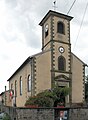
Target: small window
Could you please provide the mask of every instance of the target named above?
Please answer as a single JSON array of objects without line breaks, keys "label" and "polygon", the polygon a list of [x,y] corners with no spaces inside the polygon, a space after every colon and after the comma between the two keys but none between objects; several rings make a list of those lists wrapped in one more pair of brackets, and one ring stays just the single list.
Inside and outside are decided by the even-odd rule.
[{"label": "small window", "polygon": [[45,25],[45,37],[49,36],[48,35],[49,29],[48,25],[49,24]]},{"label": "small window", "polygon": [[22,76],[20,76],[20,95],[22,95]]},{"label": "small window", "polygon": [[27,89],[28,87],[28,92],[32,91],[31,90],[31,77],[32,76],[28,75],[27,86],[28,86]]},{"label": "small window", "polygon": [[65,71],[66,69],[66,61],[64,57],[63,56],[59,56],[61,57],[58,57],[58,70],[60,70]]},{"label": "small window", "polygon": [[62,22],[58,22],[57,27],[57,32],[61,34],[64,34],[64,24]]}]

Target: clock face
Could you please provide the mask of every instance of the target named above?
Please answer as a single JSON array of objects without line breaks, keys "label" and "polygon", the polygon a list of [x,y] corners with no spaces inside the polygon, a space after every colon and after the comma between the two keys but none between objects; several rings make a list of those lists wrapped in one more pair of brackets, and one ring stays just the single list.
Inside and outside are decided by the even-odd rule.
[{"label": "clock face", "polygon": [[65,49],[61,46],[59,48],[59,52],[62,53],[64,53]]}]

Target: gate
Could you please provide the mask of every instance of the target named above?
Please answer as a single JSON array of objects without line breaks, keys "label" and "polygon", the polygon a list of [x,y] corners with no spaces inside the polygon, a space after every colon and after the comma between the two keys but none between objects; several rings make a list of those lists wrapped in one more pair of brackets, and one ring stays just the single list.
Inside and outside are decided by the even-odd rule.
[{"label": "gate", "polygon": [[55,119],[53,120],[69,120],[69,109],[65,108],[55,108]]}]

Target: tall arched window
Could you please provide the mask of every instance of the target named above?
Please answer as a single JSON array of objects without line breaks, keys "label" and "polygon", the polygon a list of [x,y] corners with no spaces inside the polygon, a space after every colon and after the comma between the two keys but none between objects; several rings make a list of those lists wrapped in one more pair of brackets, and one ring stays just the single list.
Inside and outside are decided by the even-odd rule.
[{"label": "tall arched window", "polygon": [[45,38],[48,36],[49,32],[49,27],[47,23],[45,26]]},{"label": "tall arched window", "polygon": [[64,24],[62,22],[58,22],[57,25],[57,32],[63,34],[64,34],[65,28],[64,29]]},{"label": "tall arched window", "polygon": [[58,59],[58,70],[66,71],[64,70],[66,70],[66,61],[64,57],[63,56],[59,56]]},{"label": "tall arched window", "polygon": [[31,90],[31,77],[32,76],[28,75],[27,84],[28,92],[32,91]]},{"label": "tall arched window", "polygon": [[20,95],[22,95],[22,76],[20,76]]},{"label": "tall arched window", "polygon": [[15,95],[17,98],[17,80],[15,80]]},{"label": "tall arched window", "polygon": [[11,85],[11,90],[13,90],[13,82]]}]

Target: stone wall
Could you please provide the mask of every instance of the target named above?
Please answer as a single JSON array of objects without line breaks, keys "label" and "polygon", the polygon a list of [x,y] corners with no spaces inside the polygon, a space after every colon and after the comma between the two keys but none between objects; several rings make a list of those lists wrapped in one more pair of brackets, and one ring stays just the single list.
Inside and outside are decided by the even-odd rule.
[{"label": "stone wall", "polygon": [[49,109],[51,108],[20,108],[10,107],[4,106],[0,106],[1,111],[0,112],[4,112],[8,114],[9,116],[10,114],[11,120],[54,120],[54,109],[53,108]]},{"label": "stone wall", "polygon": [[69,120],[88,120],[88,108],[72,108],[70,109],[69,110]]},{"label": "stone wall", "polygon": [[17,120],[54,120],[54,109],[43,108],[42,110],[42,108],[36,109],[32,109],[24,108],[26,109],[22,108],[24,109],[20,108],[22,109],[17,108],[16,111],[17,112],[16,116]]},{"label": "stone wall", "polygon": [[5,106],[1,105],[0,108],[0,113],[4,112],[8,114],[10,116],[11,120],[16,120],[16,108]]},{"label": "stone wall", "polygon": [[5,112],[9,114],[11,118],[11,120],[59,120],[60,118],[60,112],[63,111],[67,111],[67,120],[88,120],[88,109],[87,107],[71,108],[17,108],[9,107],[1,106],[0,109],[1,107],[1,112]]}]

